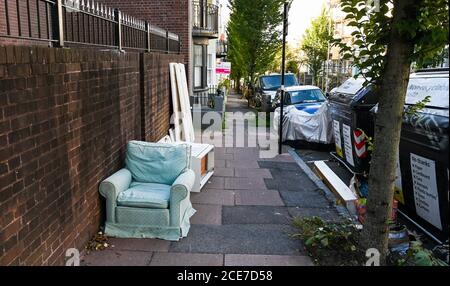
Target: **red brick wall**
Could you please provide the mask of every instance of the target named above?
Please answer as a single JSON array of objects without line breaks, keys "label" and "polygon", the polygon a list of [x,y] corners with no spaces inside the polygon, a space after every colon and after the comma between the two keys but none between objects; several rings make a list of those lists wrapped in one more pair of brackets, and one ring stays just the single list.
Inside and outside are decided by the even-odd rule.
[{"label": "red brick wall", "polygon": [[157,141],[166,135],[170,125],[170,117],[172,113],[171,97],[167,95],[171,94],[170,76],[168,67],[170,62],[181,62],[183,57],[180,55],[154,54],[142,54],[143,63],[142,66],[143,85],[141,91],[143,94],[143,105],[142,124],[144,137],[146,141]]},{"label": "red brick wall", "polygon": [[140,57],[137,53],[102,52],[95,50],[0,46],[0,214],[0,265],[63,265],[65,251],[73,246],[81,250],[103,222],[104,204],[98,192],[98,183],[123,166],[125,146],[128,140],[145,138],[154,142],[167,134],[170,97],[168,86],[168,62],[177,60],[178,55],[145,54]]}]

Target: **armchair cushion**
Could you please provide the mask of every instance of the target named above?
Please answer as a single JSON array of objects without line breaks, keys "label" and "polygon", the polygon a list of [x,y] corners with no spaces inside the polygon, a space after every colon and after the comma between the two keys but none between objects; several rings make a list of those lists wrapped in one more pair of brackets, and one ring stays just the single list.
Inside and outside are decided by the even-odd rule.
[{"label": "armchair cushion", "polygon": [[133,180],[142,183],[155,183],[167,185],[172,185],[179,175],[183,173],[190,168],[191,147],[185,144],[152,143],[137,141],[130,141],[127,146],[126,165],[128,170],[131,172]]},{"label": "armchair cushion", "polygon": [[119,206],[143,208],[166,209],[169,207],[169,203],[171,190],[171,186],[162,184],[152,183],[143,183],[133,182],[128,190],[122,192],[118,195],[117,202]]}]

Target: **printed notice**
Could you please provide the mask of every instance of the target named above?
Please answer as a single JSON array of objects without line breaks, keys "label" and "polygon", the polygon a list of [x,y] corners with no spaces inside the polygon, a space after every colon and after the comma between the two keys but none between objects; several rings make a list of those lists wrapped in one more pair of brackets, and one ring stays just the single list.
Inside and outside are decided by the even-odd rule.
[{"label": "printed notice", "polygon": [[353,149],[351,137],[351,130],[350,126],[344,124],[343,127],[343,131],[344,143],[345,153],[346,159],[349,164],[354,167]]},{"label": "printed notice", "polygon": [[435,162],[426,158],[411,153],[411,170],[413,182],[414,196],[415,199],[416,213],[422,218],[439,229],[442,230],[441,218],[440,217],[439,201],[437,187],[436,177]]},{"label": "printed notice", "polygon": [[336,120],[334,120],[333,123],[334,134],[336,147],[337,152],[340,157],[343,157],[342,149],[342,145],[340,133],[340,123]]}]

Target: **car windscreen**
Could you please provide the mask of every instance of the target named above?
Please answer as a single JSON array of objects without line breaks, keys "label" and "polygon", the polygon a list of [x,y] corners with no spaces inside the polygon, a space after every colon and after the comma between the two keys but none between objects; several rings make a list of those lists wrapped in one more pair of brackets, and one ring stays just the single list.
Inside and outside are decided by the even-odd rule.
[{"label": "car windscreen", "polygon": [[[272,76],[262,77],[261,80],[261,86],[263,89],[272,90],[276,90],[280,88],[281,86],[281,75],[277,76]],[[288,87],[298,85],[297,79],[292,75],[286,75],[285,78],[285,87]]]},{"label": "car windscreen", "polygon": [[320,89],[310,89],[308,90],[291,91],[289,92],[290,96],[292,105],[293,104],[305,103],[312,102],[322,102],[326,101],[326,99],[322,93]]}]

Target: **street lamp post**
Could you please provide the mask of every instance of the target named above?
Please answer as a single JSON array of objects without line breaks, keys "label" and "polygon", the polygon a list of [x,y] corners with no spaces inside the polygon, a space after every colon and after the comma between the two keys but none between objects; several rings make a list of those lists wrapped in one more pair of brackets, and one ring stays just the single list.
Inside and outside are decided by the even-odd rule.
[{"label": "street lamp post", "polygon": [[278,153],[282,155],[283,131],[283,119],[285,87],[285,73],[286,43],[286,39],[288,32],[288,12],[292,1],[284,1],[283,24],[283,34],[282,51],[282,55],[281,78],[281,92],[280,105],[279,128],[279,146]]},{"label": "street lamp post", "polygon": [[[328,93],[329,89],[329,73],[330,65],[329,67],[330,61],[330,54],[331,48],[330,41],[328,41],[327,55],[326,70],[326,77],[325,92]],[[332,13],[333,13],[331,1],[329,0],[327,2],[328,10],[329,8],[330,12],[329,25],[329,31],[333,30],[332,29]]]}]

